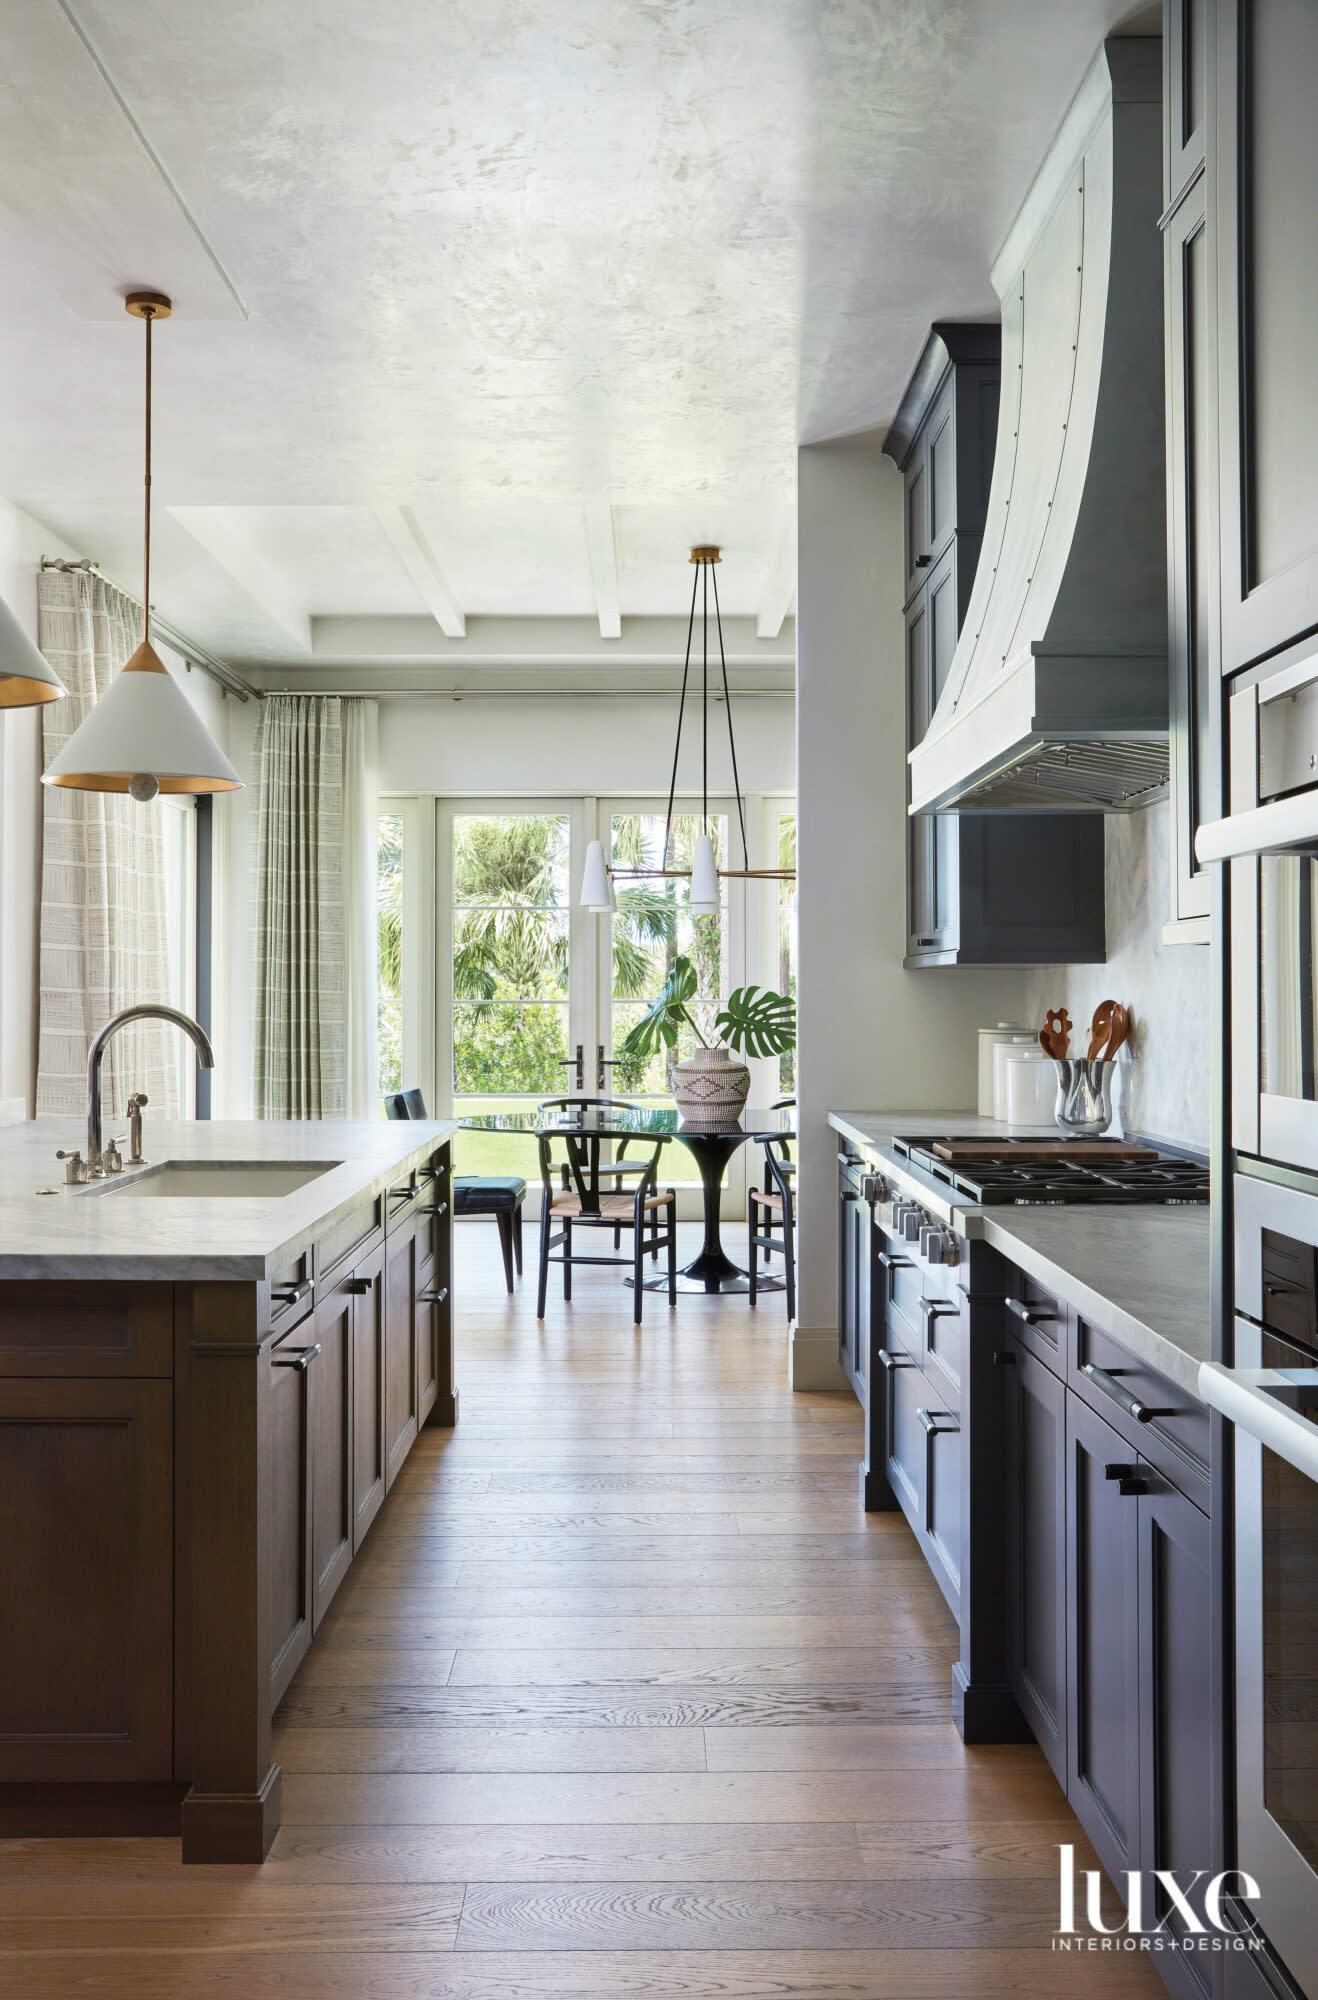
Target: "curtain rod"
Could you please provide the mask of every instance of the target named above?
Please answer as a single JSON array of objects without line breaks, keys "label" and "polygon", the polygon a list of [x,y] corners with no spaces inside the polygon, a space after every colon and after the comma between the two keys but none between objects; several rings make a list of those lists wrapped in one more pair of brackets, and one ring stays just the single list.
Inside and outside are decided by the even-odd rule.
[{"label": "curtain rod", "polygon": [[[152,610],[150,614],[150,624],[165,642],[182,655],[188,668],[194,665],[218,683],[225,692],[232,692],[244,704],[251,699],[262,700],[265,694],[241,677],[237,672]],[[141,598],[125,589],[91,558],[69,560],[42,556],[40,568],[70,572],[82,570],[98,576],[131,602],[141,608]]]}]

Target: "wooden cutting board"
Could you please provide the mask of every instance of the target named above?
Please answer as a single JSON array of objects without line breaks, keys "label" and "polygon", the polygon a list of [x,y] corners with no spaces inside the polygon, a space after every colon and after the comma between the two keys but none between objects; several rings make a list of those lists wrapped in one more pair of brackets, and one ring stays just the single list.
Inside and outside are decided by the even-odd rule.
[{"label": "wooden cutting board", "polygon": [[1020,1163],[1078,1160],[1122,1162],[1154,1160],[1159,1157],[1156,1149],[1130,1142],[1100,1139],[1088,1140],[1031,1140],[975,1139],[968,1138],[932,1141],[929,1149],[934,1155],[951,1163],[987,1162]]}]

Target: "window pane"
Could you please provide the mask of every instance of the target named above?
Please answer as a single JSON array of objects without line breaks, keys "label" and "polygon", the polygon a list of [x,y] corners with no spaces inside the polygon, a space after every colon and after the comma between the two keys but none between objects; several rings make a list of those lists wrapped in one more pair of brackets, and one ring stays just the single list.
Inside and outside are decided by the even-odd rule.
[{"label": "window pane", "polygon": [[394,812],[379,815],[377,831],[378,991],[378,1083],[381,1094],[402,1089],[402,907],[404,847],[402,814]]},{"label": "window pane", "polygon": [[478,1005],[458,1004],[454,1007],[453,1086],[457,1093],[529,1093],[537,1097],[562,1092],[568,1073],[561,1060],[567,1055],[567,1009],[565,1004],[532,1005],[498,1002]]},{"label": "window pane", "polygon": [[504,908],[567,908],[569,904],[569,820],[565,814],[461,814],[454,817],[454,904]]},{"label": "window pane", "polygon": [[454,993],[456,1001],[531,1000],[566,1000],[568,996],[568,913],[541,913],[523,908],[467,908],[454,913]]},{"label": "window pane", "polygon": [[[714,1017],[727,994],[727,881],[720,881],[722,912],[692,916],[688,881],[654,876],[630,881],[624,876],[616,882],[618,909],[612,920],[613,1051],[616,1057],[626,1034],[659,993],[677,956],[688,957],[697,974],[697,997],[691,1008],[702,1033],[712,1041]],[[659,869],[664,863],[664,814],[614,814],[611,831],[613,863],[620,868]],[[668,1072],[671,1062],[684,1059],[699,1045],[694,1032],[683,1025],[676,1049],[661,1051],[644,1063],[613,1070],[614,1089],[634,1094],[670,1097]],[[699,814],[675,815],[666,864],[672,868],[689,868],[696,838],[707,826]],[[711,815],[707,825],[717,865],[724,861],[729,825],[725,815]]]}]

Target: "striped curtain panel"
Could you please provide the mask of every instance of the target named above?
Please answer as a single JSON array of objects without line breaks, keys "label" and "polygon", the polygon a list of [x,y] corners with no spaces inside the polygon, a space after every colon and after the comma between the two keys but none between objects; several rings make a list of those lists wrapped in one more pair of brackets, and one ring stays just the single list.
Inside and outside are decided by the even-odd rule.
[{"label": "striped curtain panel", "polygon": [[257,1117],[272,1119],[337,1118],[345,1115],[345,1026],[342,727],[338,697],[270,696],[263,703],[255,742],[259,778],[253,949],[254,983],[254,1106]]},{"label": "striped curtain panel", "polygon": [[[40,923],[39,1026],[36,1108],[38,1116],[86,1115],[87,1060],[90,1042],[111,1017],[126,1006],[147,1001],[170,1002],[170,986],[161,801],[143,805],[123,796],[45,786],[43,790],[43,857]],[[140,640],[140,613],[131,600],[88,571],[42,570],[39,582],[39,645],[69,691],[67,699],[44,705],[41,711],[44,761],[48,764],[81,723]],[[131,1090],[145,1090],[155,1116],[179,1116],[178,1067],[167,1039],[175,1031],[150,1022],[129,1024],[109,1047],[103,1076],[106,1119],[122,1119]]]}]

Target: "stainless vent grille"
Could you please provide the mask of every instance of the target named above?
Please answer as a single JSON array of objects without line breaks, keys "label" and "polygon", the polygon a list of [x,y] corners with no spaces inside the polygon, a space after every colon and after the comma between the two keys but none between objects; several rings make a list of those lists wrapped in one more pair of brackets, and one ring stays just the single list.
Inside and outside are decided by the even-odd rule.
[{"label": "stainless vent grille", "polygon": [[1136,811],[1165,793],[1169,783],[1169,746],[1166,740],[1127,740],[1045,741],[1024,747],[1005,767],[984,777],[952,802],[953,810],[978,811],[1022,808],[1067,810],[1088,807],[1110,811]]}]

